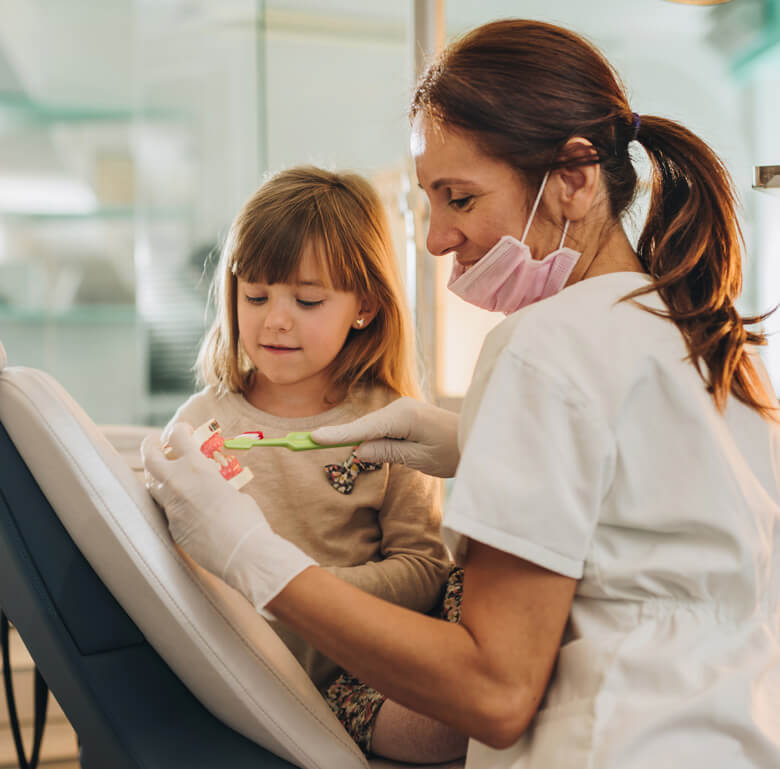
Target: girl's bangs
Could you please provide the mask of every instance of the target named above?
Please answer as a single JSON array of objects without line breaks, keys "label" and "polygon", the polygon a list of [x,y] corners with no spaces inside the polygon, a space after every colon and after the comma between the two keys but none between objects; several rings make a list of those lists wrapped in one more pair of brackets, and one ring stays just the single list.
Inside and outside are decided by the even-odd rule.
[{"label": "girl's bangs", "polygon": [[299,281],[304,250],[309,242],[313,243],[320,267],[319,280],[338,291],[355,291],[360,283],[359,277],[362,260],[359,246],[343,226],[339,226],[335,220],[323,221],[322,211],[312,215],[305,211],[298,211],[271,226],[267,223],[255,231],[239,232],[233,252],[233,261],[230,270],[235,277],[250,283],[272,284],[277,283],[293,284]]},{"label": "girl's bangs", "polygon": [[312,224],[311,217],[297,215],[293,212],[291,216],[275,221],[269,221],[270,217],[265,218],[259,226],[246,226],[239,232],[233,253],[233,263],[230,271],[238,278],[247,282],[268,284],[279,283],[294,283],[299,275],[304,248],[311,235]]},{"label": "girl's bangs", "polygon": [[358,245],[353,238],[347,237],[345,232],[337,228],[323,228],[323,234],[314,241],[317,252],[321,259],[323,277],[336,291],[355,291],[359,289],[359,282],[357,278],[357,266],[362,264],[362,256]]}]

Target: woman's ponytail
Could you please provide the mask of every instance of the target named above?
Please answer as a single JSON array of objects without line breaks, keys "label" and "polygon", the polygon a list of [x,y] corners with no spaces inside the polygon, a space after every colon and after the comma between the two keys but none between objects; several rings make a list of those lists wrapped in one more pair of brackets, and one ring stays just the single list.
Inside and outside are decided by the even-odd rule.
[{"label": "woman's ponytail", "polygon": [[721,160],[701,139],[675,121],[642,115],[637,138],[648,153],[653,167],[652,194],[647,220],[637,245],[637,255],[655,283],[632,293],[631,297],[657,290],[670,310],[662,314],[676,323],[686,340],[690,358],[706,383],[719,409],[724,409],[729,393],[766,416],[776,416],[777,405],[768,402],[745,345],[766,345],[766,336],[761,332],[749,331],[746,327],[764,320],[768,315],[741,318],[734,304],[742,288],[742,235],[736,215],[736,198],[731,177]]}]

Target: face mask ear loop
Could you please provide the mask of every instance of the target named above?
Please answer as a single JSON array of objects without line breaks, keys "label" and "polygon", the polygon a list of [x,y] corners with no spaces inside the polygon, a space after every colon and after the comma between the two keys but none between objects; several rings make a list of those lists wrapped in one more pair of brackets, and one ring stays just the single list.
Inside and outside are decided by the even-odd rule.
[{"label": "face mask ear loop", "polygon": [[559,250],[563,247],[570,222],[568,219],[566,219],[561,240],[559,244],[558,249]]},{"label": "face mask ear loop", "polygon": [[547,181],[550,173],[549,169],[545,174],[535,200],[527,223],[521,239],[521,243],[524,244],[532,222],[540,201]]}]

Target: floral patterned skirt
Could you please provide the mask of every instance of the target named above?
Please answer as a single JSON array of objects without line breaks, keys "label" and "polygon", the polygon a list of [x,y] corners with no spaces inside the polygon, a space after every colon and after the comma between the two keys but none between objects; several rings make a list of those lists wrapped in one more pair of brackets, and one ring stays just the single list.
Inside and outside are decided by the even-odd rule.
[{"label": "floral patterned skirt", "polygon": [[[325,691],[325,698],[329,705],[352,738],[365,753],[370,753],[375,720],[380,708],[387,697],[344,671]],[[463,568],[453,566],[445,586],[441,605],[431,614],[450,622],[459,623],[463,585]]]}]

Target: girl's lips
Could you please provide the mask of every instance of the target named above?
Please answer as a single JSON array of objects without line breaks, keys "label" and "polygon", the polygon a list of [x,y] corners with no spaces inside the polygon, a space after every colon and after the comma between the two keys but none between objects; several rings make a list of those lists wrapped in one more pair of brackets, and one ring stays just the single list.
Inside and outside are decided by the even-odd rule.
[{"label": "girl's lips", "polygon": [[296,348],[280,346],[270,345],[260,345],[263,349],[269,352],[279,354],[292,352],[300,350],[302,348]]}]

